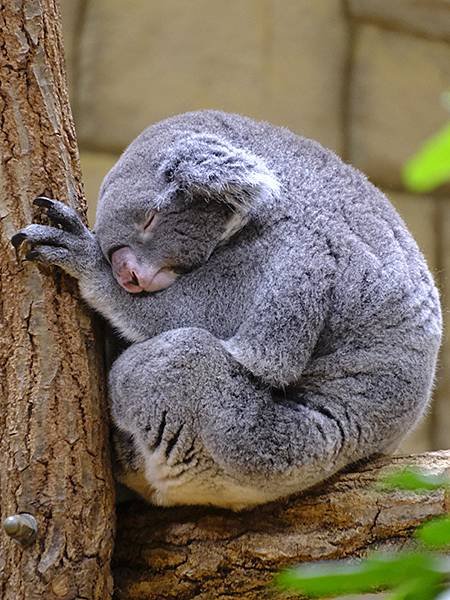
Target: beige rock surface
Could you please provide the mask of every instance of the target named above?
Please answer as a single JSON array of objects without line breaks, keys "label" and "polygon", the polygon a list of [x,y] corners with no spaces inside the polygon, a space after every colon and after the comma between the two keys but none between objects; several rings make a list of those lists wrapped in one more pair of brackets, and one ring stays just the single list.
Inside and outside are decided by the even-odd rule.
[{"label": "beige rock surface", "polygon": [[85,1],[81,0],[61,0],[60,5],[62,16],[62,29],[64,45],[65,63],[68,79],[70,96],[73,104],[75,93],[76,64],[79,45],[79,36],[82,26]]},{"label": "beige rock surface", "polygon": [[340,111],[346,43],[346,30],[339,0],[287,0],[281,4],[277,1],[231,0],[225,3],[196,0],[186,3],[170,0],[130,0],[125,11],[120,0],[97,0],[88,3],[83,32],[80,42],[80,71],[78,128],[82,143],[91,148],[112,151],[119,150],[147,125],[172,114],[200,108],[217,108],[271,120],[317,138],[325,144],[337,149],[341,146]]},{"label": "beige rock surface", "polygon": [[355,38],[354,59],[350,98],[351,123],[350,128],[350,161],[367,173],[377,183],[396,188],[401,187],[401,170],[405,161],[422,146],[424,140],[438,131],[448,121],[448,113],[440,103],[440,95],[447,89],[450,78],[450,46],[444,42],[432,41],[364,25],[359,28]]},{"label": "beige rock surface", "polygon": [[97,200],[100,186],[104,177],[115,163],[118,157],[117,155],[96,152],[82,151],[80,155],[81,168],[83,176],[85,192],[88,205],[88,221],[90,226],[94,225]]},{"label": "beige rock surface", "polygon": [[275,123],[284,125],[304,136],[316,139],[339,153],[343,153],[343,103],[345,83],[345,75],[348,46],[348,28],[344,17],[342,3],[338,0],[286,0],[282,2],[271,0],[271,35],[268,41],[267,59],[268,104],[263,104],[264,118]]},{"label": "beige rock surface", "polygon": [[121,0],[99,0],[88,5],[86,24],[81,41],[81,65],[79,130],[82,141],[94,148],[108,150],[120,150],[146,126],[172,114],[200,108],[214,107],[257,114],[261,113],[263,60],[262,52],[264,35],[263,12],[259,4],[250,0],[231,0],[227,3],[198,0],[181,3],[175,0],[130,0],[125,11]]},{"label": "beige rock surface", "polygon": [[415,33],[450,40],[450,0],[349,0],[349,8],[351,15],[364,20],[368,20],[383,26],[408,30]]}]

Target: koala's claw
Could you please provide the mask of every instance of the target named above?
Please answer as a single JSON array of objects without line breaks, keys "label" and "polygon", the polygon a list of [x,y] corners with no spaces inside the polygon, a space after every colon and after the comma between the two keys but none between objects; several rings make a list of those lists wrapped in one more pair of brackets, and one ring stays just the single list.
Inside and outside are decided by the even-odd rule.
[{"label": "koala's claw", "polygon": [[11,242],[15,249],[18,249],[20,246],[28,237],[25,233],[21,232],[19,232],[12,236],[11,241]]},{"label": "koala's claw", "polygon": [[59,267],[77,279],[81,279],[85,274],[91,274],[104,267],[103,255],[94,235],[84,224],[74,209],[56,200],[41,196],[33,199],[33,204],[45,210],[51,225],[33,223],[27,226],[12,236],[11,242],[17,251],[22,245],[26,244],[25,252],[21,255],[26,260]]},{"label": "koala's claw", "polygon": [[68,206],[59,201],[43,196],[39,196],[33,200],[33,204],[41,208],[46,209],[48,217],[52,223],[60,225],[65,230],[70,233],[78,234],[82,234],[85,229],[85,225],[84,225],[76,211]]},{"label": "koala's claw", "polygon": [[11,238],[11,242],[17,251],[23,244],[28,245],[25,254],[22,260],[47,264],[52,264],[63,267],[67,264],[68,250],[64,241],[68,234],[58,229],[42,225],[32,224],[23,230],[18,232]]},{"label": "koala's claw", "polygon": [[55,201],[47,197],[43,196],[38,196],[33,200],[33,204],[40,207],[49,208],[53,206],[55,202]]},{"label": "koala's claw", "polygon": [[42,258],[40,254],[37,249],[33,249],[28,252],[27,252],[25,256],[25,260],[30,261],[35,261],[40,259],[41,258]]}]

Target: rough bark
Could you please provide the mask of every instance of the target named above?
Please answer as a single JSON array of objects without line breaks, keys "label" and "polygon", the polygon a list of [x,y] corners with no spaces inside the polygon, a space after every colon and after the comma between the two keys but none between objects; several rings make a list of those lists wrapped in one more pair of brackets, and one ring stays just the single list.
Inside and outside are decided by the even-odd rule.
[{"label": "rough bark", "polygon": [[428,518],[450,511],[450,495],[442,491],[424,493],[381,491],[375,484],[384,471],[413,464],[428,472],[450,474],[450,450],[409,457],[383,458],[342,474],[326,484],[304,496],[241,513],[201,508],[161,509],[136,502],[126,503],[119,508],[118,531],[113,571],[115,576],[117,600],[163,600],[167,599],[224,600],[259,600],[277,597],[269,585],[274,575],[280,568],[302,562],[362,555],[374,547],[398,548],[407,544],[413,529]]},{"label": "rough bark", "polygon": [[24,548],[0,532],[0,596],[3,600],[106,599],[111,597],[110,557],[112,546],[114,497],[109,463],[103,377],[90,315],[78,300],[75,283],[66,276],[17,259],[9,240],[10,236],[33,219],[32,199],[39,193],[65,200],[85,213],[75,133],[66,88],[58,6],[55,0],[4,0],[0,5],[0,241],[1,247],[0,314],[0,507],[2,519],[11,514],[25,512],[33,514],[39,523],[36,543]]}]

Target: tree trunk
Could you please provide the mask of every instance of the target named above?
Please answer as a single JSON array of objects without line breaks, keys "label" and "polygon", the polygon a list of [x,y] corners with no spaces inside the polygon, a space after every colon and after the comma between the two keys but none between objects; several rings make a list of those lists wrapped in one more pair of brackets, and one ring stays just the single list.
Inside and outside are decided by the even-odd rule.
[{"label": "tree trunk", "polygon": [[0,153],[0,222],[1,226],[0,335],[0,507],[2,519],[13,514],[30,513],[37,519],[38,530],[35,541],[27,546],[19,544],[2,531],[0,535],[0,597],[4,600],[38,600],[111,599],[110,555],[112,550],[114,497],[109,463],[103,376],[90,316],[79,302],[74,282],[64,275],[18,260],[10,241],[11,235],[33,219],[32,198],[41,194],[65,200],[85,213],[75,133],[69,105],[64,69],[59,10],[55,0],[4,0],[0,5]]},{"label": "tree trunk", "polygon": [[427,472],[440,473],[447,471],[450,475],[450,450],[409,457],[383,458],[337,476],[327,484],[302,497],[241,513],[201,508],[187,508],[167,509],[150,507],[138,502],[127,503],[121,506],[118,517],[118,532],[113,570],[115,575],[117,600],[215,600],[261,600],[278,596],[269,588],[273,576],[280,568],[302,562],[364,555],[367,550],[376,547],[399,548],[407,544],[413,529],[428,518],[450,511],[450,494],[440,491],[421,493],[379,490],[375,484],[383,472],[413,464]]}]

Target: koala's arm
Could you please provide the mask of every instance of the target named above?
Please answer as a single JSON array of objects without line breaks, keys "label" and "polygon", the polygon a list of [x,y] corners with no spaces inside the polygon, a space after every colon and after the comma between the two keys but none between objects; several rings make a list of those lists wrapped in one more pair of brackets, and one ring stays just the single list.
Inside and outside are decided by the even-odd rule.
[{"label": "koala's arm", "polygon": [[14,235],[11,241],[16,248],[26,243],[28,247],[27,258],[35,261],[60,267],[78,281],[81,294],[90,306],[102,315],[126,338],[131,341],[141,341],[152,336],[151,325],[156,322],[160,325],[167,313],[167,309],[164,297],[147,295],[142,297],[130,294],[119,286],[113,275],[111,267],[102,252],[94,233],[85,226],[75,210],[56,200],[40,197],[34,200],[35,205],[45,210],[50,221],[54,226],[31,224]]},{"label": "koala's arm", "polygon": [[[268,277],[262,284],[245,319],[231,338],[223,341],[223,346],[231,356],[252,374],[274,387],[282,387],[298,380],[315,347],[328,307],[329,289],[333,267],[327,254],[310,256],[305,252],[300,263],[296,256],[291,265],[288,257],[276,257],[267,267]],[[62,229],[33,223],[14,236],[13,242],[16,247],[26,241],[31,248],[28,256],[35,260],[59,266],[78,280],[81,293],[88,304],[103,316],[129,341],[142,341],[173,325],[169,320],[173,310],[172,288],[160,294],[133,295],[123,289],[114,278],[110,265],[102,253],[94,234],[83,224],[74,210],[55,200],[40,198],[34,202],[46,210],[50,220]],[[181,314],[185,307],[178,302],[177,307],[179,322],[189,324],[189,317]]]},{"label": "koala's arm", "polygon": [[309,360],[319,337],[328,309],[330,295],[329,293],[334,267],[332,259],[325,254],[305,259],[303,265],[297,262],[291,269],[288,261],[280,259],[277,272],[285,272],[283,276],[263,287],[250,313],[238,329],[234,336],[224,342],[224,347],[236,360],[255,376],[275,387],[282,387],[299,381],[302,371]]}]

